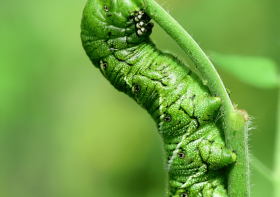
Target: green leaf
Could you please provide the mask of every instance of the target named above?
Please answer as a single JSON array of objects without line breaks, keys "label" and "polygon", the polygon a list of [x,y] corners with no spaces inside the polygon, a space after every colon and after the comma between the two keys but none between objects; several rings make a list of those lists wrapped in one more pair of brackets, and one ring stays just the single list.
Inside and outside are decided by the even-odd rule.
[{"label": "green leaf", "polygon": [[228,72],[239,79],[239,80],[256,87],[261,88],[272,88],[277,87],[279,83],[278,80],[277,64],[271,59],[264,57],[251,56],[231,55],[233,54],[226,55],[215,52],[209,52],[212,56],[213,62],[214,64]]}]

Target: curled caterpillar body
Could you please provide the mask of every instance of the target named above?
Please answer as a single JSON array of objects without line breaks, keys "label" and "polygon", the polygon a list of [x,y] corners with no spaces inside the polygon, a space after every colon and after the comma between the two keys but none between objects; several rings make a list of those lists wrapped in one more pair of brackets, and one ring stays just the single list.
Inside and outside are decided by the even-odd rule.
[{"label": "curled caterpillar body", "polygon": [[219,123],[215,121],[222,100],[218,97],[213,96],[198,76],[183,63],[171,54],[158,50],[149,38],[153,25],[150,21],[150,17],[146,14],[141,1],[122,0],[119,4],[112,0],[89,0],[84,10],[81,28],[81,37],[84,49],[92,62],[110,82],[115,88],[127,94],[148,111],[158,126],[159,133],[162,137],[166,154],[166,166],[169,176],[169,186],[168,193],[169,197],[191,197],[202,196],[206,197],[215,196],[226,197],[225,182],[225,172],[224,167],[236,161],[236,155],[225,147],[223,132]]}]

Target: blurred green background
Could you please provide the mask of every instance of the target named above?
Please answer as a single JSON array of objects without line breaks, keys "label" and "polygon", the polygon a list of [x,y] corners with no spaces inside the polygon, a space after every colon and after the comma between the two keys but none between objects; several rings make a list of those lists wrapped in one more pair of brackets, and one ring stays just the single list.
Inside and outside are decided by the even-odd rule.
[{"label": "blurred green background", "polygon": [[[0,4],[0,156],[0,188],[2,197],[80,197],[98,196],[107,197],[162,197],[165,191],[166,179],[163,162],[161,142],[154,123],[147,113],[131,99],[122,93],[116,91],[94,66],[90,62],[81,45],[80,36],[80,23],[82,11],[86,1],[53,0],[43,1],[28,0],[22,1],[0,1]],[[280,30],[279,26],[280,12],[280,0],[237,0],[233,1],[215,0],[157,0],[189,32],[205,51],[214,51],[225,54],[235,54],[255,56],[265,56],[271,58],[280,65]],[[238,104],[238,108],[247,110],[254,119],[254,125],[258,128],[251,131],[250,140],[251,152],[272,170],[276,117],[277,89],[260,89],[244,84],[228,73],[218,69],[225,84],[233,93],[231,97],[233,102]],[[251,177],[251,185],[252,197],[272,196],[272,185],[252,168]],[[185,58],[184,52],[156,25],[152,37],[159,48],[171,51]]]}]

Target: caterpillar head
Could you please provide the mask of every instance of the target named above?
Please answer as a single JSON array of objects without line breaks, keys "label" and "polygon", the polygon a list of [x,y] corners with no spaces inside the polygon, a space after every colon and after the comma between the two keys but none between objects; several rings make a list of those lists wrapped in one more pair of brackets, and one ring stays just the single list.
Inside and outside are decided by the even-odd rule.
[{"label": "caterpillar head", "polygon": [[88,1],[84,9],[81,26],[81,37],[83,45],[88,55],[93,62],[116,51],[132,47],[142,42],[147,39],[151,33],[151,31],[153,24],[149,22],[150,20],[144,9],[144,4],[143,0],[88,0]]}]

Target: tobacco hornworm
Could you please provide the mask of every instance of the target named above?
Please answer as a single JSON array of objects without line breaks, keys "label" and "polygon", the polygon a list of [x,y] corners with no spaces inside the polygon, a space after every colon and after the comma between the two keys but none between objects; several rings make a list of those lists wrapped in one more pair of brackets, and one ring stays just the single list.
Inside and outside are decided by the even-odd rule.
[{"label": "tobacco hornworm", "polygon": [[225,166],[232,163],[236,160],[236,155],[225,147],[224,137],[221,125],[216,119],[221,103],[221,99],[212,95],[201,79],[176,57],[171,54],[158,50],[149,38],[153,25],[150,21],[150,17],[145,12],[144,5],[141,0],[88,0],[84,10],[81,26],[81,37],[83,46],[94,66],[100,69],[102,73],[116,89],[127,94],[148,111],[158,126],[159,133],[162,137],[166,154],[166,165],[169,177],[168,197],[176,197],[219,196],[223,197],[227,196],[225,188]]}]

